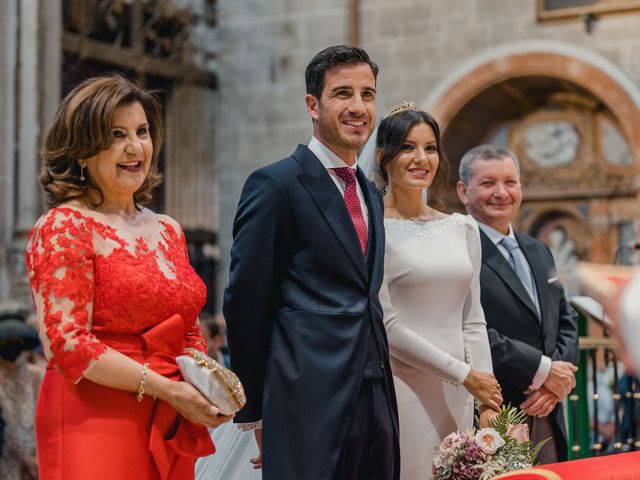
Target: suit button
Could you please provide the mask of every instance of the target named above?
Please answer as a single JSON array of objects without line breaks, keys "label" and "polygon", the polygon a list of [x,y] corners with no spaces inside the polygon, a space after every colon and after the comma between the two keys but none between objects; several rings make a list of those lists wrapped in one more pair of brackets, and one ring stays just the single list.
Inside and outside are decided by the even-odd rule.
[{"label": "suit button", "polygon": [[381,369],[384,370],[384,363],[385,362],[381,361],[379,363]]}]

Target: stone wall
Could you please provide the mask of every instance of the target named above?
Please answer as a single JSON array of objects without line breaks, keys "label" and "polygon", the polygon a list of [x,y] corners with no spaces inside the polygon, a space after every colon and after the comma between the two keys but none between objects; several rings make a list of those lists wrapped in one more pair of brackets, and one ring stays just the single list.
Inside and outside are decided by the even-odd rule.
[{"label": "stone wall", "polygon": [[361,3],[361,43],[379,63],[381,68],[380,87],[382,107],[410,98],[424,102],[440,82],[463,64],[494,49],[499,49],[518,41],[548,40],[569,43],[600,54],[622,68],[634,82],[640,85],[640,11],[600,16],[591,34],[586,32],[584,23],[579,19],[538,22],[534,2],[527,0],[431,0],[424,2],[417,0],[371,0]]},{"label": "stone wall", "polygon": [[221,252],[219,296],[226,282],[233,218],[243,183],[250,172],[259,167],[276,161],[291,153],[298,143],[307,143],[311,136],[311,122],[304,103],[304,70],[309,60],[321,49],[331,44],[344,43],[346,36],[346,2],[342,0],[330,0],[323,2],[292,0],[220,0],[219,5],[219,34],[220,102],[216,135],[217,179],[220,190],[220,248]]}]

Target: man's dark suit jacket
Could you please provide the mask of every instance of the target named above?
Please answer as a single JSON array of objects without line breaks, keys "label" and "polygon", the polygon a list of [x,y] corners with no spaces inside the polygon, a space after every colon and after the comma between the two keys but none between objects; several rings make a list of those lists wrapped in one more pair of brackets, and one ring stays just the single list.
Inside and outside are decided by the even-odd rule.
[{"label": "man's dark suit jacket", "polygon": [[[541,315],[540,319],[530,297],[508,261],[481,229],[482,254],[481,283],[481,301],[485,315],[491,348],[494,373],[502,387],[504,402],[518,407],[525,399],[524,391],[529,387],[539,366],[543,354],[554,360],[561,360],[578,364],[578,343],[577,316],[566,300],[563,287],[557,280],[553,258],[548,248],[541,242],[525,234],[515,232],[516,237],[532,271],[537,291]],[[553,424],[559,460],[567,459],[567,438],[561,403],[550,414]]]},{"label": "man's dark suit jacket", "polygon": [[369,241],[366,260],[343,198],[323,165],[307,147],[300,145],[290,157],[256,171],[250,175],[242,192],[235,220],[229,282],[225,293],[223,313],[227,321],[231,366],[244,384],[248,401],[246,406],[236,417],[235,422],[263,421],[263,479],[268,480],[326,480],[332,477],[345,441],[345,436],[366,370],[371,369],[372,353],[387,394],[389,411],[395,427],[395,479],[399,472],[397,429],[397,407],[388,357],[388,347],[378,295],[383,276],[384,246],[383,207],[381,195],[358,168],[357,177],[369,210]]}]

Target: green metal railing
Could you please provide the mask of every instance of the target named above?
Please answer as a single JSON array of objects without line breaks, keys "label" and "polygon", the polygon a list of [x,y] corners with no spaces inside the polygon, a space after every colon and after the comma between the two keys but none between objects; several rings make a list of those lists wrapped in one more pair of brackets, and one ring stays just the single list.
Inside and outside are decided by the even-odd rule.
[{"label": "green metal railing", "polygon": [[[603,337],[588,337],[588,318],[579,312],[580,356],[575,388],[568,397],[567,407],[569,454],[569,459],[577,459],[611,453],[619,453],[632,450],[640,450],[640,393],[638,393],[638,382],[635,378],[627,376],[619,370],[612,339],[607,336],[605,324],[591,319],[593,325],[603,329]],[[597,418],[603,395],[609,396],[608,400],[613,403],[613,435],[606,446],[600,442],[602,430]],[[613,371],[612,390],[599,391],[598,377],[603,374],[598,368],[598,362]],[[620,392],[621,379],[626,385],[626,391]],[[591,416],[589,410],[589,402],[591,402]],[[591,393],[589,387],[591,381]]]}]

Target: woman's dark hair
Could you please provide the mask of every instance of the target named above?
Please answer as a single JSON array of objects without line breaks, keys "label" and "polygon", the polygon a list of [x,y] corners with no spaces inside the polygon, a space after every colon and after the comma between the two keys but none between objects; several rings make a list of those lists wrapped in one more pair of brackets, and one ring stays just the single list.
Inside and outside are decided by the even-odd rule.
[{"label": "woman's dark hair", "polygon": [[325,76],[326,72],[339,65],[364,63],[369,65],[374,75],[374,79],[377,78],[378,70],[378,65],[371,61],[366,51],[360,48],[347,45],[338,45],[329,47],[316,54],[307,66],[305,72],[306,92],[314,96],[315,98],[320,99],[324,85]]},{"label": "woman's dark hair", "polygon": [[152,200],[151,191],[161,183],[162,177],[158,170],[158,160],[164,136],[161,105],[154,94],[141,88],[133,82],[121,75],[114,74],[88,79],[76,87],[64,98],[55,115],[52,125],[47,134],[42,154],[44,162],[39,179],[47,194],[47,204],[51,208],[71,199],[85,197],[95,207],[102,204],[103,196],[97,184],[88,176],[83,180],[79,160],[89,158],[110,147],[113,141],[112,122],[114,111],[119,107],[138,102],[143,107],[149,126],[149,131],[153,147],[153,154],[149,171],[143,185],[133,194],[136,205],[148,204]]},{"label": "woman's dark hair", "polygon": [[439,160],[439,164],[432,184],[428,190],[435,200],[435,205],[441,209],[447,208],[442,197],[449,187],[449,167],[448,162],[443,152],[439,125],[435,119],[426,112],[407,109],[389,115],[383,119],[378,127],[376,145],[376,149],[380,154],[378,162],[381,176],[386,184],[388,184],[387,166],[399,154],[410,131],[416,125],[424,123],[430,126],[434,133],[436,141],[436,148]]}]

